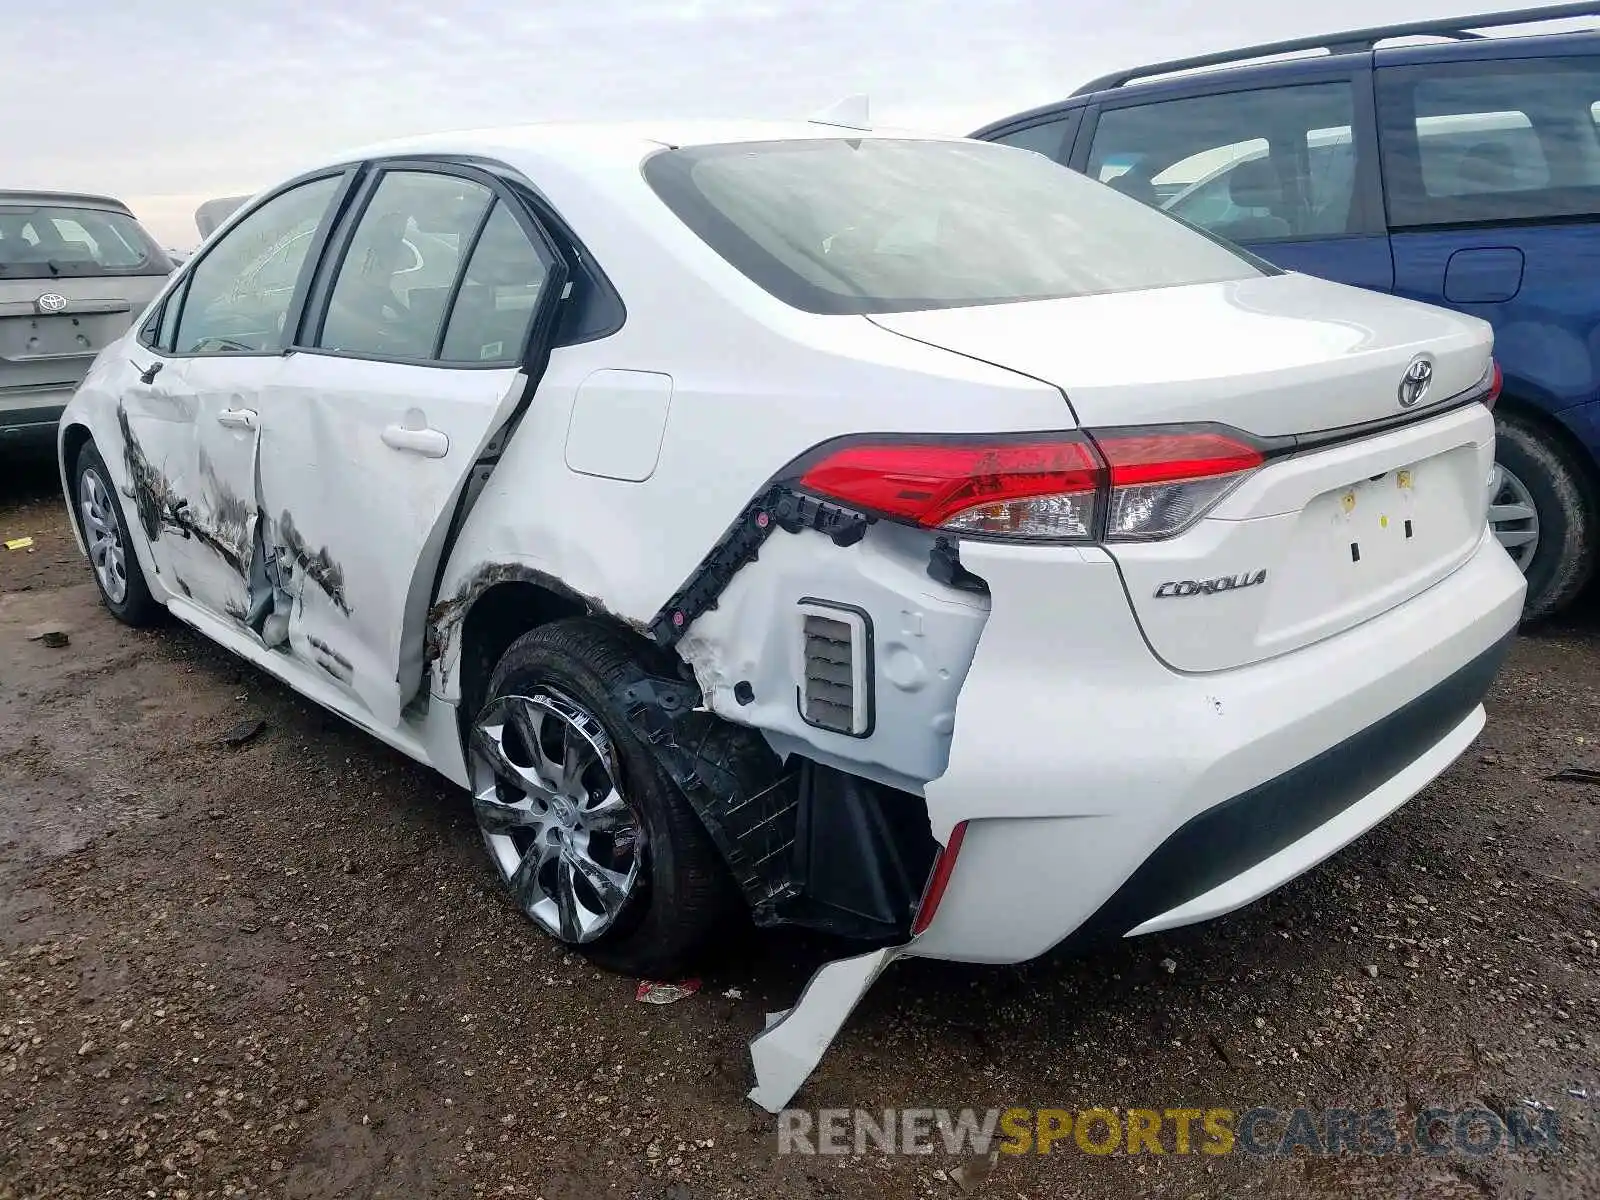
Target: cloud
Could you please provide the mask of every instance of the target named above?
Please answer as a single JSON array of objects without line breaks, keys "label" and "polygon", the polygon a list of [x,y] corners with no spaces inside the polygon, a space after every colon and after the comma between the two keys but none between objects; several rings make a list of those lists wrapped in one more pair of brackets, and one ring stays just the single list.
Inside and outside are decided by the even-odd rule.
[{"label": "cloud", "polygon": [[1349,0],[1334,13],[1262,0],[1203,5],[1185,0],[1152,0],[1136,5],[1098,0],[538,0],[456,0],[447,8],[414,0],[341,0],[337,8],[296,0],[79,0],[71,5],[29,5],[7,13],[0,63],[0,155],[9,185],[102,191],[128,198],[163,239],[184,246],[194,241],[191,199],[257,189],[325,151],[411,132],[548,119],[805,116],[852,92],[867,91],[882,121],[955,131],[1061,96],[1093,74],[1122,65],[1320,30],[1329,21],[1347,26],[1451,13],[1460,0]]}]

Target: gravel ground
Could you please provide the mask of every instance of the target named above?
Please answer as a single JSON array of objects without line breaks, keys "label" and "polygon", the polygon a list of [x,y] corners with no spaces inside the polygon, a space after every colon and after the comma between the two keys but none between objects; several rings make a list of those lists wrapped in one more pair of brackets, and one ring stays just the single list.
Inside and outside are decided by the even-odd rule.
[{"label": "gravel ground", "polygon": [[[0,536],[33,536],[34,551],[0,552],[0,1197],[649,1197],[654,1199],[963,1196],[952,1157],[779,1156],[774,1120],[748,1106],[746,1042],[836,947],[794,936],[742,937],[696,997],[665,1008],[635,1003],[634,982],[603,974],[538,935],[499,896],[463,799],[440,780],[181,628],[130,632],[104,614],[72,541],[49,466],[7,467],[0,491]],[[902,962],[877,984],[798,1100],[800,1107],[1388,1107],[1411,1115],[1431,1105],[1558,1114],[1557,1150],[1439,1157],[1086,1156],[1067,1143],[1048,1156],[1005,1157],[973,1191],[994,1197],[1600,1196],[1600,785],[1546,779],[1561,768],[1600,766],[1600,603],[1521,642],[1489,701],[1490,727],[1473,751],[1416,801],[1329,863],[1239,915],[1089,957],[1000,970]],[[45,622],[70,633],[64,648],[28,639]],[[259,719],[265,732],[236,748],[223,735]]]}]

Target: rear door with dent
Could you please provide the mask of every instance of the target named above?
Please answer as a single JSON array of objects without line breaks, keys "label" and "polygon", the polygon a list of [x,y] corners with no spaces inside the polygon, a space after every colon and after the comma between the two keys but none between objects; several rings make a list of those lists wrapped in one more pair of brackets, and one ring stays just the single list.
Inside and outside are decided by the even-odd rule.
[{"label": "rear door with dent", "polygon": [[555,312],[567,282],[566,263],[536,220],[496,177],[471,166],[415,159],[374,165],[322,264],[297,340],[264,397],[259,489],[271,554],[275,618],[282,618],[287,651],[341,690],[384,727],[393,727],[423,678],[423,624],[440,561],[473,470],[493,462],[505,428],[530,396],[543,364]]}]

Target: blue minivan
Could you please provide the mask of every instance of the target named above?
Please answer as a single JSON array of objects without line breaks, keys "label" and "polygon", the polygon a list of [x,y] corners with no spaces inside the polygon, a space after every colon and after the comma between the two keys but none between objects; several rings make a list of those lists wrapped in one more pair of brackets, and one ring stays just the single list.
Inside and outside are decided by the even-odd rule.
[{"label": "blue minivan", "polygon": [[1485,35],[1485,30],[1600,14],[1600,4],[1589,3],[1391,26],[1146,66],[1096,79],[1066,100],[994,122],[972,136],[1034,150],[1249,250],[1280,267],[1455,308],[1492,322],[1505,385],[1496,412],[1499,433],[1496,472],[1489,484],[1490,520],[1497,535],[1529,579],[1526,618],[1555,614],[1577,597],[1600,560],[1600,30]]}]

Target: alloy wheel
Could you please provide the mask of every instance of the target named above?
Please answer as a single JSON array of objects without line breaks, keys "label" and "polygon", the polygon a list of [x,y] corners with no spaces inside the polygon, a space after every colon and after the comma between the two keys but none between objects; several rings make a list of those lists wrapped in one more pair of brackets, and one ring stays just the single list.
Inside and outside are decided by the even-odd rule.
[{"label": "alloy wheel", "polygon": [[615,752],[600,720],[578,703],[554,689],[540,687],[527,695],[510,695],[493,700],[475,722],[470,739],[470,767],[474,809],[489,852],[525,914],[552,935],[569,944],[588,944],[612,929],[639,883],[644,846],[642,823],[621,792]]}]

